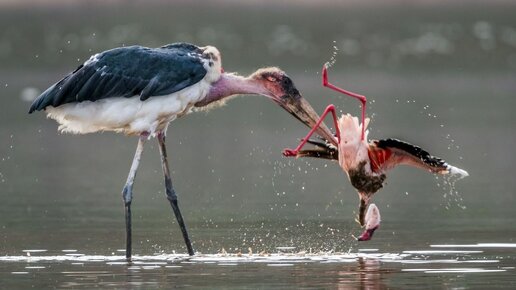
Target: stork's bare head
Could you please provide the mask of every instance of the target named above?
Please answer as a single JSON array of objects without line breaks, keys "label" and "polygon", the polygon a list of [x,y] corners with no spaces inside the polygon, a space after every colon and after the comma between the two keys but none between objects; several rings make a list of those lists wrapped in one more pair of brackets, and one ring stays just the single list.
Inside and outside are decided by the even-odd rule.
[{"label": "stork's bare head", "polygon": [[[285,72],[278,68],[274,67],[264,68],[258,70],[250,76],[251,79],[258,83],[266,90],[263,94],[271,99],[306,125],[311,128],[314,126],[319,119],[318,115],[309,103],[303,98],[291,79]],[[327,140],[333,140],[335,138],[329,129],[325,126],[322,126],[317,129],[317,133]]]}]

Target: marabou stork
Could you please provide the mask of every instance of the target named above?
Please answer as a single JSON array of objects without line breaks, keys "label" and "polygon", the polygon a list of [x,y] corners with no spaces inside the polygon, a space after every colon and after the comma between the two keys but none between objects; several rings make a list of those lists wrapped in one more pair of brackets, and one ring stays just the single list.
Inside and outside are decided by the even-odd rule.
[{"label": "marabou stork", "polygon": [[[224,101],[229,96],[239,94],[252,94],[266,96],[309,127],[313,127],[319,117],[307,101],[302,97],[292,81],[283,71],[276,67],[262,68],[247,77],[223,72],[220,52],[213,46],[200,47],[186,43],[175,43],[156,48],[137,46],[115,48],[94,55],[82,65],[46,90],[32,104],[28,113],[44,110],[47,116],[59,122],[59,131],[81,134],[103,131],[111,131],[140,136],[136,151],[122,194],[125,207],[126,233],[126,257],[129,262],[131,258],[131,206],[133,184],[145,141],[151,137],[157,137],[165,181],[166,194],[180,227],[189,255],[194,253],[180,209],[169,171],[165,142],[166,129],[171,121],[186,114],[209,105]],[[335,142],[331,131],[324,125],[316,131],[324,138]]]},{"label": "marabou stork", "polygon": [[[329,105],[321,116],[321,118],[295,149],[285,149],[283,155],[291,157],[313,157],[337,161],[348,177],[353,187],[357,190],[360,199],[358,219],[359,224],[365,228],[363,233],[357,240],[366,241],[371,239],[374,232],[380,225],[380,214],[378,208],[370,202],[374,194],[383,187],[387,171],[399,165],[407,165],[422,169],[432,173],[457,175],[460,179],[469,175],[466,171],[446,163],[443,159],[436,157],[419,147],[406,142],[391,138],[380,140],[367,141],[368,133],[367,127],[370,119],[365,117],[365,97],[339,88],[329,83],[327,77],[327,67],[323,66],[323,85],[337,91],[359,99],[362,103],[362,108],[361,124],[357,117],[353,117],[349,114],[343,115],[337,120],[334,105]],[[324,117],[331,112],[335,124],[337,144],[334,143],[335,139],[327,140],[313,140],[309,139],[324,118]],[[306,143],[314,145],[315,149],[301,150]]]}]

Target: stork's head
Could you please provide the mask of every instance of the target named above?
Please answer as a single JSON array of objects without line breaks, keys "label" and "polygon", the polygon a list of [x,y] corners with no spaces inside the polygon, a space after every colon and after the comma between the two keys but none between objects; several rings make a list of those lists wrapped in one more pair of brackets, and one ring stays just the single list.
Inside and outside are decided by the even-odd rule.
[{"label": "stork's head", "polygon": [[[268,97],[310,128],[314,127],[319,118],[318,114],[314,110],[310,104],[303,98],[291,79],[285,72],[278,68],[273,67],[259,69],[249,77],[249,78],[260,85],[264,89],[262,94]],[[333,140],[334,136],[326,126],[322,126],[317,129],[317,133],[327,140]]]},{"label": "stork's head", "polygon": [[[338,122],[340,133],[340,141],[338,146],[339,158],[339,163],[347,173],[350,169],[355,169],[358,164],[364,161],[369,162],[367,137],[368,133],[366,129],[364,140],[361,139],[362,129],[362,124],[359,124],[358,118],[347,114],[346,115],[342,115]],[[365,125],[367,129],[369,122],[369,118],[365,118]]]}]

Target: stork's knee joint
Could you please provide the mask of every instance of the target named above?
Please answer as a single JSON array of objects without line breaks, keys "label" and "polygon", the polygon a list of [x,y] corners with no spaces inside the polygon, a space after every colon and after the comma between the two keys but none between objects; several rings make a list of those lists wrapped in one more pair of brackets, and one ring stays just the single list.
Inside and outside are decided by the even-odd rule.
[{"label": "stork's knee joint", "polygon": [[125,205],[130,205],[132,200],[132,186],[128,185],[125,185],[122,192],[123,202],[124,200]]},{"label": "stork's knee joint", "polygon": [[175,190],[171,189],[173,190],[167,190],[167,199],[170,201],[177,201],[177,196],[175,192]]}]

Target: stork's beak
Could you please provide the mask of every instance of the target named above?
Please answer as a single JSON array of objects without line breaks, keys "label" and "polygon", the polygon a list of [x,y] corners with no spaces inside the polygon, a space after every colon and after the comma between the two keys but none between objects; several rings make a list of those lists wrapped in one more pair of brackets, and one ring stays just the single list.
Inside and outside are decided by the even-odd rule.
[{"label": "stork's beak", "polygon": [[[293,95],[286,95],[277,100],[280,106],[281,106],[299,120],[310,128],[314,127],[320,118],[319,116],[308,102],[296,91]],[[333,144],[337,145],[337,141],[334,135],[327,126],[323,123],[315,130],[319,135]]]}]

